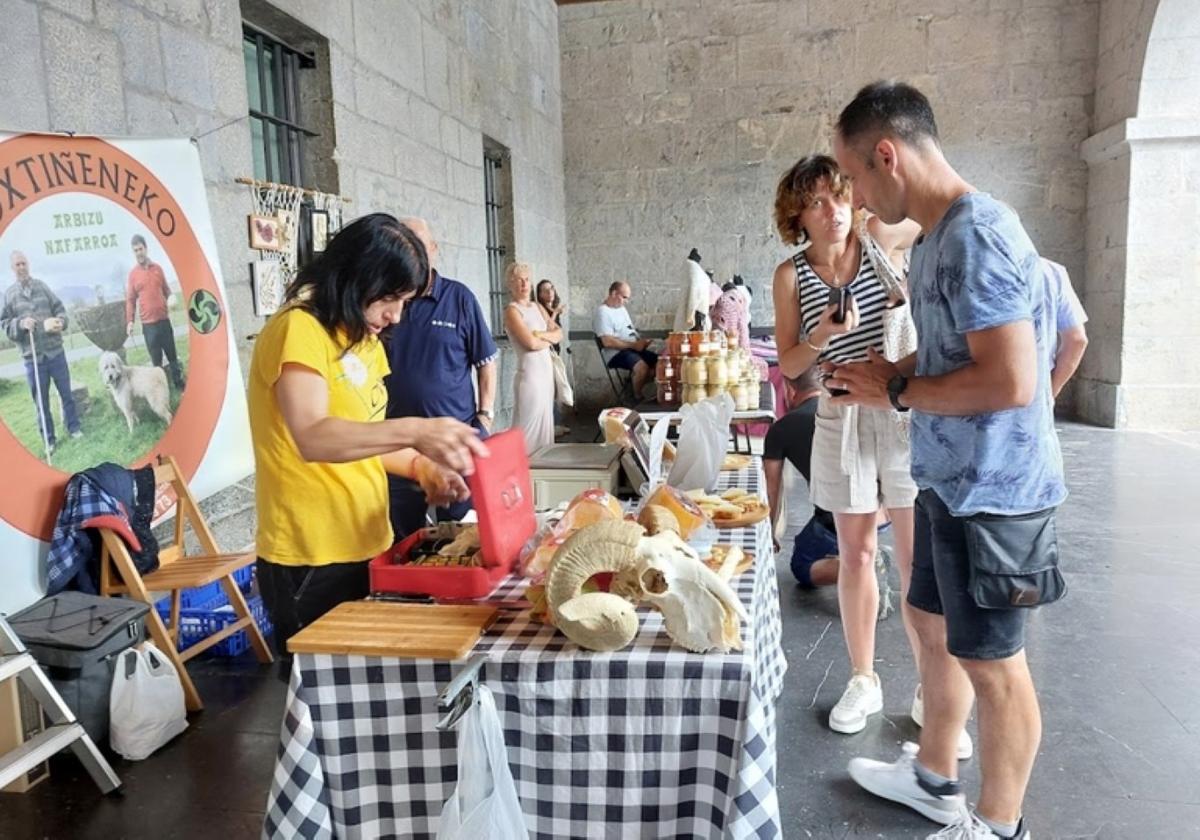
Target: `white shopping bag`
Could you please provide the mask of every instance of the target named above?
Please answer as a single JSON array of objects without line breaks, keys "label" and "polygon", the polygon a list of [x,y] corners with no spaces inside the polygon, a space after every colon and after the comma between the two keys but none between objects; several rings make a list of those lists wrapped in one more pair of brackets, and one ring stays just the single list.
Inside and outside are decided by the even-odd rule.
[{"label": "white shopping bag", "polygon": [[458,780],[456,789],[443,806],[436,840],[528,840],[528,834],[516,789],[508,764],[502,729],[491,691],[482,685],[477,687],[474,702],[461,721],[458,742]]},{"label": "white shopping bag", "polygon": [[676,458],[666,483],[683,490],[703,488],[707,492],[715,488],[728,442],[730,424],[735,408],[734,402],[727,392],[692,404],[685,404],[680,409],[681,419]]},{"label": "white shopping bag", "polygon": [[114,678],[110,694],[110,744],[115,752],[130,760],[143,760],[188,727],[182,685],[174,666],[151,642],[145,642],[141,649],[129,648],[116,659]]},{"label": "white shopping bag", "polygon": [[551,351],[550,356],[555,388],[555,399],[558,404],[568,407],[574,407],[574,393],[568,377],[565,365],[560,355]]}]

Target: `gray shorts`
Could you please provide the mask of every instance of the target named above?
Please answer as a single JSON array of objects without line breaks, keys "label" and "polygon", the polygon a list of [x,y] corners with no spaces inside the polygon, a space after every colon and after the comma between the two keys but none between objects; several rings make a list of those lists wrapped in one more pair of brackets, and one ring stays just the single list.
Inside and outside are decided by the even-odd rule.
[{"label": "gray shorts", "polygon": [[910,605],[925,612],[945,616],[948,652],[955,657],[972,660],[991,660],[1007,658],[1021,651],[1025,643],[1025,623],[1030,610],[1022,607],[1000,609],[979,607],[969,591],[970,565],[967,548],[966,519],[952,514],[934,490],[922,489],[916,499],[914,513],[914,549],[912,573],[907,599]]}]

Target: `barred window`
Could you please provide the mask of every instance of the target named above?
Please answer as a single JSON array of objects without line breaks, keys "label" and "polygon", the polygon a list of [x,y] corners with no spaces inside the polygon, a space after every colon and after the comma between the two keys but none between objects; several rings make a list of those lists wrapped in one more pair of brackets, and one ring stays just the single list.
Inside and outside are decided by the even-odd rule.
[{"label": "barred window", "polygon": [[255,27],[245,23],[243,45],[255,178],[300,186],[312,186],[307,166],[305,145],[308,139],[319,135],[304,125],[301,110],[300,71],[317,66],[314,58]]},{"label": "barred window", "polygon": [[507,298],[507,289],[505,283],[505,270],[508,263],[514,259],[515,242],[512,206],[512,181],[509,150],[486,135],[483,139],[483,164],[485,197],[486,233],[486,252],[488,265],[490,310],[493,334],[501,337],[504,333],[503,315]]}]

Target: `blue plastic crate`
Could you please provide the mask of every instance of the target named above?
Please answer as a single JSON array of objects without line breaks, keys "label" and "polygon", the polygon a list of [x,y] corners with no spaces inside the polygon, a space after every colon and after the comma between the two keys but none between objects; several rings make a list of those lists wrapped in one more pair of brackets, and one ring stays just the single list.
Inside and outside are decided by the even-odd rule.
[{"label": "blue plastic crate", "polygon": [[[196,588],[184,590],[180,592],[180,604],[182,609],[203,609],[218,600],[224,604],[225,598],[219,580]],[[252,589],[254,578],[254,566],[250,565],[234,572],[232,576],[243,593],[249,593]],[[158,600],[155,606],[160,615],[165,617],[169,614],[170,606],[170,597]]]},{"label": "blue plastic crate", "polygon": [[[182,650],[222,629],[236,620],[236,615],[222,594],[218,598],[200,608],[181,609],[179,627],[179,637]],[[249,637],[246,630],[241,630],[208,649],[205,654],[229,657],[239,655],[250,648]],[[260,596],[247,597],[247,604],[263,636],[269,636],[273,630]]]},{"label": "blue plastic crate", "polygon": [[239,586],[243,593],[249,592],[252,586],[254,578],[255,565],[252,564],[234,572],[232,576]]}]

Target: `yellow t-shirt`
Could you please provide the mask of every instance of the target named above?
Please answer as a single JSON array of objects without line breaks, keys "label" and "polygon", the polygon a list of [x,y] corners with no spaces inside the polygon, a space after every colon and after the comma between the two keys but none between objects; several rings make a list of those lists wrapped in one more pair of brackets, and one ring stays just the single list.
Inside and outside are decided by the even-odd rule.
[{"label": "yellow t-shirt", "polygon": [[392,543],[386,474],[378,456],[347,463],[308,463],[301,456],[276,403],[274,387],[285,363],[298,363],[319,373],[326,380],[329,392],[329,415],[349,420],[371,422],[384,420],[388,398],[383,378],[390,371],[382,344],[373,335],[349,351],[333,339],[316,318],[302,309],[290,307],[273,316],[256,339],[250,374],[248,406],[256,463],[257,555],[283,565],[322,565],[368,559],[386,550]]}]

